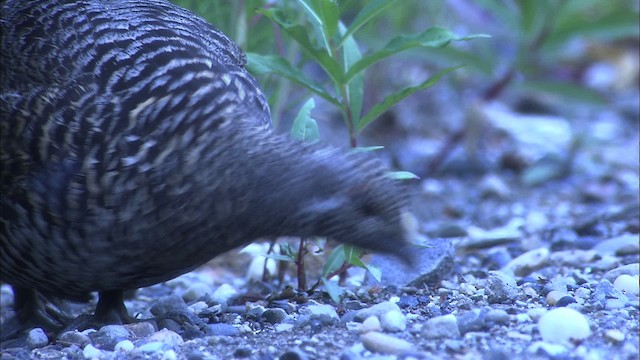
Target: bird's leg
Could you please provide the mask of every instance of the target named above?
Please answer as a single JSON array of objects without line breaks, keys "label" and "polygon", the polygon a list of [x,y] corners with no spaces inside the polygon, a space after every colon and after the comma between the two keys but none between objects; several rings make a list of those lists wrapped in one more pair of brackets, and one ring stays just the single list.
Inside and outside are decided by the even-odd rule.
[{"label": "bird's leg", "polygon": [[105,291],[99,292],[99,298],[94,315],[95,321],[108,324],[120,324],[131,323],[137,320],[134,317],[130,316],[124,304],[124,290],[109,290]]},{"label": "bird's leg", "polygon": [[15,312],[14,316],[1,325],[0,339],[4,348],[7,340],[18,338],[22,332],[35,327],[39,327],[49,334],[53,334],[62,328],[64,324],[72,319],[70,315],[60,307],[60,304],[54,304],[35,290],[16,286],[12,286],[14,297],[14,308]]}]

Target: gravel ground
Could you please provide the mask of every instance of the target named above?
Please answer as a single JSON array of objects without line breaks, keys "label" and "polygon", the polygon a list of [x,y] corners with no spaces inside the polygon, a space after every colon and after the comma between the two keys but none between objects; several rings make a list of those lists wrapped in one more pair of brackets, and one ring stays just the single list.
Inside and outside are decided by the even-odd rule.
[{"label": "gravel ground", "polygon": [[[171,319],[63,333],[51,343],[40,329],[31,330],[23,346],[3,349],[1,359],[215,359],[238,358],[265,359],[422,359],[441,358],[488,359],[527,358],[554,359],[638,359],[638,291],[638,204],[635,190],[620,185],[606,202],[595,202],[582,194],[584,187],[567,180],[534,189],[522,188],[507,179],[502,184],[518,195],[518,201],[493,194],[492,187],[478,186],[483,179],[450,179],[424,181],[416,191],[415,213],[431,241],[453,244],[455,255],[429,271],[440,273],[441,278],[418,285],[353,285],[364,281],[362,272],[351,270],[344,300],[339,304],[333,303],[320,292],[308,299],[287,295],[287,291],[275,291],[283,296],[271,301],[266,295],[272,290],[229,272],[229,257],[200,270],[169,282],[141,290],[126,304],[131,312],[144,319],[160,313],[180,314]],[[455,213],[456,204],[467,204],[456,216],[435,226],[423,218],[434,212]],[[8,287],[2,286],[2,320],[9,315],[12,296]],[[392,273],[393,260],[373,258],[384,274]],[[503,226],[484,231],[480,227],[498,222],[500,217]],[[90,311],[90,305],[73,305],[74,312]],[[181,324],[179,316],[195,317],[193,324]],[[423,274],[409,272],[416,280]],[[448,198],[442,194],[459,194]]]}]

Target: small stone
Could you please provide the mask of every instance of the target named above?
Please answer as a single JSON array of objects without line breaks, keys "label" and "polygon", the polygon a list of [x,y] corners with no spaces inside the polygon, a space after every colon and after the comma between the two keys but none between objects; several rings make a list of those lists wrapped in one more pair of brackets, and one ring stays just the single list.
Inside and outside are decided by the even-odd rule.
[{"label": "small stone", "polygon": [[283,322],[287,319],[288,315],[284,309],[278,308],[270,308],[266,310],[265,310],[262,316],[264,320],[272,324],[282,323]]},{"label": "small stone", "polygon": [[371,316],[375,316],[379,318],[384,314],[393,311],[401,311],[397,304],[387,301],[385,301],[374,305],[368,308],[360,310],[356,312],[355,319],[359,321],[363,321],[367,318]]},{"label": "small stone", "polygon": [[184,341],[180,335],[173,331],[165,329],[163,329],[151,335],[148,339],[149,342],[161,342],[166,344],[172,347],[180,345],[184,343]]},{"label": "small stone", "polygon": [[510,318],[509,314],[505,311],[501,309],[493,309],[489,311],[488,311],[486,315],[486,320],[492,322],[500,324],[503,324],[509,322]]},{"label": "small stone", "polygon": [[136,322],[129,324],[123,326],[132,334],[134,338],[141,338],[149,336],[157,331],[157,330],[151,322],[142,321],[144,322]]},{"label": "small stone", "polygon": [[192,313],[197,314],[201,313],[203,311],[208,308],[208,304],[203,301],[198,301],[188,306],[189,309]]},{"label": "small stone", "polygon": [[200,282],[196,282],[189,285],[188,289],[182,294],[182,299],[186,302],[192,302],[200,299],[206,295],[212,292],[212,288],[208,285]]},{"label": "small stone", "polygon": [[547,294],[546,299],[547,303],[551,306],[555,306],[556,304],[562,297],[567,296],[567,293],[560,291],[556,290],[552,290]]},{"label": "small stone", "polygon": [[178,358],[176,352],[172,349],[170,349],[164,352],[162,357],[161,360],[177,360]]},{"label": "small stone", "polygon": [[383,329],[388,332],[395,332],[404,331],[406,328],[406,319],[402,312],[393,310],[382,315],[380,319],[380,323]]},{"label": "small stone", "polygon": [[527,352],[537,355],[544,355],[553,358],[558,357],[567,352],[568,350],[566,347],[560,344],[555,344],[538,341],[533,344],[527,348]]},{"label": "small stone", "polygon": [[129,352],[135,348],[135,345],[129,340],[122,340],[115,345],[114,350],[114,351],[118,352]]},{"label": "small stone", "polygon": [[378,332],[370,332],[361,335],[360,338],[365,348],[370,351],[385,354],[399,355],[403,353],[411,351],[413,348],[412,344],[404,340]]},{"label": "small stone", "polygon": [[74,331],[67,331],[63,333],[58,337],[57,342],[66,344],[70,345],[73,344],[80,346],[78,347],[83,347],[91,343],[89,336],[76,330]]},{"label": "small stone", "polygon": [[594,303],[598,305],[602,308],[605,308],[613,300],[624,300],[622,307],[624,307],[624,303],[628,300],[628,297],[618,289],[614,287],[612,283],[605,279],[602,279],[598,284],[593,292],[593,297]]},{"label": "small stone", "polygon": [[611,282],[614,282],[616,278],[621,275],[625,274],[633,276],[637,276],[640,275],[640,263],[633,263],[629,264],[615,268],[609,271],[605,274],[603,278]]},{"label": "small stone", "polygon": [[371,316],[369,317],[363,321],[360,327],[360,331],[361,333],[365,333],[373,331],[380,331],[382,328],[379,319],[375,316]]},{"label": "small stone", "polygon": [[600,254],[606,254],[619,256],[637,254],[640,250],[640,243],[638,240],[638,234],[625,234],[620,236],[603,241],[597,244],[593,249]]},{"label": "small stone", "polygon": [[517,284],[514,278],[502,272],[496,271],[490,271],[485,289],[487,292],[487,300],[491,303],[502,303],[515,301],[518,291]]},{"label": "small stone", "polygon": [[581,340],[590,336],[591,332],[587,319],[579,312],[570,308],[557,308],[549,311],[541,317],[538,323],[538,329],[544,341],[548,342],[561,344],[568,342],[573,339],[577,340]]},{"label": "small stone", "polygon": [[536,270],[541,268],[546,265],[549,260],[550,254],[549,249],[545,248],[540,248],[538,249],[529,251],[521,255],[514,259],[503,268],[502,271],[508,274],[512,274],[516,276],[526,276]]},{"label": "small stone", "polygon": [[90,344],[89,344],[84,347],[82,352],[85,358],[88,359],[98,359],[102,357],[102,351]]},{"label": "small stone", "polygon": [[451,339],[460,337],[460,330],[458,326],[458,321],[453,314],[446,315],[435,317],[428,320],[424,325],[422,329],[422,336],[428,339],[441,338],[447,338]]},{"label": "small stone", "polygon": [[617,329],[610,329],[605,332],[605,335],[606,339],[610,341],[615,343],[619,343],[625,340],[625,334],[621,331]]},{"label": "small stone", "polygon": [[527,316],[531,319],[528,319],[536,322],[548,311],[544,308],[531,308],[533,309],[529,309],[525,315],[529,315]]},{"label": "small stone", "polygon": [[49,341],[47,336],[44,331],[40,328],[34,328],[29,331],[26,341],[27,345],[29,349],[33,349],[43,347],[47,345]]},{"label": "small stone", "polygon": [[226,283],[221,285],[215,290],[211,296],[211,299],[216,302],[222,304],[226,304],[232,297],[236,296],[238,292],[234,287]]},{"label": "small stone", "polygon": [[565,307],[571,304],[577,303],[576,299],[571,296],[567,295],[568,296],[564,296],[557,301],[556,303],[556,307]]},{"label": "small stone", "polygon": [[170,349],[169,345],[160,341],[153,341],[144,344],[138,347],[137,350],[138,350],[145,353],[154,353]]},{"label": "small stone", "polygon": [[105,350],[112,351],[117,343],[123,340],[129,339],[131,338],[131,334],[124,326],[120,325],[105,325],[95,332],[89,334],[89,337],[92,341],[94,345],[98,348]]},{"label": "small stone", "polygon": [[613,284],[614,287],[624,293],[631,295],[637,296],[640,291],[639,286],[640,286],[638,277],[631,276],[625,274],[618,276],[615,280]]},{"label": "small stone", "polygon": [[287,324],[282,323],[278,324],[275,324],[274,327],[276,332],[287,332],[291,331],[294,327],[294,325],[292,324]]},{"label": "small stone", "polygon": [[236,350],[234,352],[234,357],[241,358],[246,358],[251,356],[253,352],[253,351],[250,347],[244,346],[243,346],[236,348]]},{"label": "small stone", "polygon": [[478,331],[482,331],[487,329],[487,325],[485,321],[485,314],[479,309],[475,309],[459,315],[456,319],[459,331],[461,334],[465,334],[469,332]]},{"label": "small stone", "polygon": [[209,333],[207,332],[208,335],[227,336],[235,336],[239,335],[239,330],[234,326],[229,324],[221,323],[208,324]]}]

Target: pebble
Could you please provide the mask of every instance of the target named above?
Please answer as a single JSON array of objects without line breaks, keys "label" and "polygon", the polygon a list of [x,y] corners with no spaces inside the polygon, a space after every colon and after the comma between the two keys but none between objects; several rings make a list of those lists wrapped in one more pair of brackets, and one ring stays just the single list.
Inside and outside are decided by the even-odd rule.
[{"label": "pebble", "polygon": [[576,299],[574,297],[567,295],[568,296],[564,296],[557,301],[556,306],[557,307],[565,307],[569,305],[570,304],[577,303]]},{"label": "pebble", "polygon": [[593,249],[600,254],[604,254],[615,255],[619,256],[637,254],[640,250],[640,243],[638,240],[638,234],[625,234],[620,236],[603,241],[597,244]]},{"label": "pebble", "polygon": [[552,358],[559,357],[563,354],[569,350],[564,346],[559,344],[548,343],[539,341],[532,344],[532,345],[527,348],[527,352],[537,355],[545,355]]},{"label": "pebble", "polygon": [[210,286],[204,283],[199,282],[195,282],[190,284],[186,291],[182,295],[182,299],[186,302],[192,302],[200,299],[206,295],[212,292],[212,290]]},{"label": "pebble", "polygon": [[550,253],[549,249],[545,248],[541,248],[529,251],[517,257],[507,264],[507,265],[501,270],[507,274],[512,274],[516,276],[526,276],[546,265],[549,261]]},{"label": "pebble", "polygon": [[621,331],[617,329],[610,329],[605,332],[605,337],[610,341],[615,343],[619,343],[625,340],[625,334]]},{"label": "pebble", "polygon": [[91,344],[89,344],[84,347],[82,352],[85,358],[88,359],[98,359],[102,357],[102,351],[98,349]]},{"label": "pebble", "polygon": [[636,277],[630,275],[625,274],[618,276],[615,280],[613,284],[614,288],[615,288],[626,294],[631,295],[637,296],[640,291],[639,286],[640,286],[638,277]]},{"label": "pebble", "polygon": [[47,336],[44,331],[40,328],[34,328],[29,331],[26,341],[27,345],[29,349],[33,349],[43,347],[47,345],[49,341]]},{"label": "pebble", "polygon": [[394,310],[383,314],[380,319],[381,328],[388,332],[395,332],[404,331],[406,328],[406,319],[402,312]]},{"label": "pebble", "polygon": [[555,306],[558,301],[562,298],[568,295],[566,292],[556,290],[552,290],[547,294],[546,299],[548,305]]},{"label": "pebble", "polygon": [[282,323],[283,322],[287,319],[288,315],[284,309],[278,308],[269,308],[262,313],[262,318],[266,321],[272,324]]},{"label": "pebble", "polygon": [[89,336],[76,330],[72,331],[67,331],[63,333],[59,336],[57,340],[60,343],[69,344],[74,344],[80,346],[78,347],[83,347],[92,342]]},{"label": "pebble", "polygon": [[225,304],[233,297],[237,295],[238,291],[231,285],[224,283],[217,288],[211,295],[211,299],[216,302],[221,304]]},{"label": "pebble", "polygon": [[89,337],[92,341],[93,345],[100,349],[112,351],[117,343],[123,340],[129,339],[131,338],[131,334],[124,326],[120,325],[105,325],[95,332],[89,334]]},{"label": "pebble", "polygon": [[422,336],[428,339],[443,338],[447,338],[451,339],[460,337],[461,332],[458,326],[458,321],[453,314],[446,315],[435,317],[428,320],[426,322],[422,328]]},{"label": "pebble", "polygon": [[609,306],[614,306],[614,302],[611,300],[619,300],[623,299],[625,303],[627,299],[626,295],[616,288],[613,285],[609,280],[603,279],[598,284],[593,292],[592,298],[595,304],[600,306],[602,308],[612,308]]},{"label": "pebble", "polygon": [[557,308],[549,311],[542,316],[538,322],[538,329],[544,341],[546,342],[563,344],[573,339],[579,340],[584,339],[591,335],[590,327],[586,318],[579,312],[570,308]]},{"label": "pebble", "polygon": [[133,323],[124,325],[125,328],[132,334],[134,338],[141,338],[149,336],[157,331],[157,330],[151,322],[146,322],[145,321],[141,322]]},{"label": "pebble", "polygon": [[608,271],[603,278],[610,281],[610,282],[614,282],[616,278],[621,275],[625,274],[633,276],[637,276],[640,275],[640,263],[634,263],[618,267]]},{"label": "pebble", "polygon": [[169,345],[160,341],[153,341],[144,344],[138,347],[137,350],[146,353],[154,353],[170,349]]},{"label": "pebble", "polygon": [[543,308],[531,308],[533,309],[529,309],[525,315],[528,315],[529,319],[527,320],[533,320],[531,321],[537,322],[547,311],[547,309]]},{"label": "pebble", "polygon": [[363,321],[367,318],[371,316],[375,316],[379,318],[386,313],[393,311],[401,311],[398,305],[389,301],[385,301],[374,305],[368,308],[356,311],[355,318],[358,321]]},{"label": "pebble", "polygon": [[380,320],[375,316],[371,316],[369,317],[363,321],[360,327],[360,331],[361,333],[365,333],[373,331],[378,331],[382,330],[381,323],[380,325]]},{"label": "pebble", "polygon": [[129,340],[124,340],[117,343],[114,348],[114,351],[127,352],[129,352],[135,348],[135,345]]},{"label": "pebble", "polygon": [[151,335],[147,340],[150,342],[160,342],[168,345],[172,347],[180,345],[184,343],[184,341],[180,335],[173,331],[165,329],[163,329]]},{"label": "pebble", "polygon": [[282,323],[280,324],[275,324],[275,326],[274,327],[276,332],[288,332],[294,329],[294,324],[286,324]]},{"label": "pebble", "polygon": [[378,332],[373,331],[361,335],[360,338],[365,348],[370,351],[384,354],[399,355],[403,353],[411,351],[413,348],[412,344],[402,339]]},{"label": "pebble", "polygon": [[234,326],[229,324],[223,323],[216,323],[208,325],[209,332],[206,334],[221,336],[235,336],[239,335],[239,330]]},{"label": "pebble", "polygon": [[518,292],[517,284],[514,278],[500,271],[490,271],[485,289],[487,293],[487,300],[491,303],[499,303],[512,302],[516,299]]},{"label": "pebble", "polygon": [[486,320],[492,322],[500,324],[503,324],[509,322],[510,318],[509,314],[505,311],[501,309],[493,309],[489,311],[488,311],[486,315]]}]

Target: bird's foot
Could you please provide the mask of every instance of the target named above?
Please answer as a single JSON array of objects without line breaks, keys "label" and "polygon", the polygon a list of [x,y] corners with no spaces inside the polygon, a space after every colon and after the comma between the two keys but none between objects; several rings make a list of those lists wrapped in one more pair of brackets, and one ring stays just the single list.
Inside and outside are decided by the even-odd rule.
[{"label": "bird's foot", "polygon": [[61,329],[73,318],[65,307],[63,303],[56,298],[45,297],[34,289],[24,288],[13,286],[14,298],[14,304],[15,312],[14,316],[5,321],[0,328],[0,349],[22,346],[26,341],[28,331],[36,327],[42,328],[50,338]]}]

